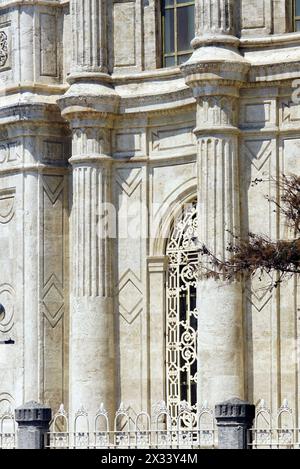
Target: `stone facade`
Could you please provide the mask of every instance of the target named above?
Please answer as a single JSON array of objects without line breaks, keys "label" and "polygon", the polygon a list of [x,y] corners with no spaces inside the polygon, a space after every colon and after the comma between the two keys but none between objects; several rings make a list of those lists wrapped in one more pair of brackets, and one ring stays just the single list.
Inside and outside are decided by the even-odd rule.
[{"label": "stone facade", "polygon": [[[269,182],[253,187],[250,182],[256,178],[267,180],[281,172],[299,172],[300,104],[292,98],[296,79],[300,77],[300,33],[293,33],[291,0],[196,0],[194,53],[181,68],[161,68],[161,2],[157,0],[1,0],[0,11],[0,301],[7,310],[0,318],[0,341],[10,336],[16,344],[0,346],[0,406],[18,406],[32,399],[57,408],[62,401],[72,411],[84,404],[93,413],[102,401],[111,412],[123,401],[137,412],[166,397],[165,337],[167,256],[166,241],[173,217],[183,204],[198,197],[199,237],[210,245],[217,255],[226,256],[228,229],[244,233],[254,230],[276,238],[291,236],[281,219],[264,198],[265,193],[278,196],[277,188]],[[292,280],[272,294],[261,286],[270,279],[245,285],[238,282],[230,285],[199,281],[197,300],[199,315],[198,354],[198,400],[211,404],[235,397],[254,403],[263,397],[274,410],[287,397],[292,407],[298,408],[299,372],[299,343],[298,284]],[[116,236],[100,237],[104,222],[103,203],[115,208]],[[123,231],[134,217],[137,221],[130,236]]]}]

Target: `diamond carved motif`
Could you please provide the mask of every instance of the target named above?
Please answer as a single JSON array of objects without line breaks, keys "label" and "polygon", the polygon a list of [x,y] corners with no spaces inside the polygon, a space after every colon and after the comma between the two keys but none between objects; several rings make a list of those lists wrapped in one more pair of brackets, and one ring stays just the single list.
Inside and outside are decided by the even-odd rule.
[{"label": "diamond carved motif", "polygon": [[142,303],[143,298],[142,294],[140,281],[138,279],[131,270],[128,270],[122,278],[119,285],[119,300],[120,314],[124,319],[124,320],[130,324],[137,318],[142,311],[143,308]]},{"label": "diamond carved motif", "polygon": [[64,304],[63,297],[54,283],[52,283],[49,289],[45,295],[43,300],[45,308],[44,314],[52,326],[53,328],[58,323],[62,316],[63,312],[63,306]]},{"label": "diamond carved motif", "polygon": [[252,288],[247,288],[247,299],[255,309],[260,313],[270,301],[272,298],[272,292],[270,292],[270,285],[273,281],[271,274],[266,274],[266,278],[265,281],[256,281],[254,280]]}]

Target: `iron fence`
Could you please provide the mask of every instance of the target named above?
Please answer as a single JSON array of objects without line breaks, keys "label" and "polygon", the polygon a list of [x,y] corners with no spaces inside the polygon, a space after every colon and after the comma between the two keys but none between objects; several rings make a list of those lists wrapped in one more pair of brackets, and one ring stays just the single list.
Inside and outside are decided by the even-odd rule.
[{"label": "iron fence", "polygon": [[[198,413],[190,409],[187,403],[181,403],[179,412],[176,422],[171,416],[165,403],[161,402],[153,406],[151,414],[146,412],[134,413],[131,408],[126,408],[122,403],[111,422],[108,414],[102,404],[95,416],[90,415],[83,407],[76,412],[74,416],[69,416],[62,405],[52,420],[46,446],[51,449],[164,449],[214,449],[218,447],[218,436],[215,418],[213,409],[204,404]],[[252,431],[250,449],[300,449],[300,430],[295,424],[296,416],[286,399],[280,408],[273,414],[262,399],[257,407]],[[0,416],[0,449],[15,449],[17,445],[17,437],[16,424],[13,410],[10,409]]]},{"label": "iron fence", "polygon": [[139,448],[148,449],[160,449],[164,448],[173,449],[213,449],[217,447],[217,433],[213,410],[204,405],[197,415],[186,406],[182,404],[175,426],[164,402],[154,406],[152,414],[141,412],[132,417],[122,403],[115,415],[113,422],[113,431],[109,427],[109,416],[103,405],[92,419],[92,427],[90,431],[90,414],[82,407],[74,416],[71,432],[70,428],[70,420],[63,405],[54,417],[48,437],[48,448],[53,449],[135,449]]},{"label": "iron fence", "polygon": [[295,416],[293,411],[289,406],[288,401],[284,400],[283,404],[274,415],[267,406],[264,400],[261,400],[259,406],[257,406],[254,426],[252,430],[252,441],[251,445],[253,449],[300,449],[300,429],[296,428],[295,423]]},{"label": "iron fence", "polygon": [[17,433],[16,432],[16,424],[14,416],[14,412],[11,410],[9,410],[0,416],[0,449],[15,449],[17,445],[16,444]]}]

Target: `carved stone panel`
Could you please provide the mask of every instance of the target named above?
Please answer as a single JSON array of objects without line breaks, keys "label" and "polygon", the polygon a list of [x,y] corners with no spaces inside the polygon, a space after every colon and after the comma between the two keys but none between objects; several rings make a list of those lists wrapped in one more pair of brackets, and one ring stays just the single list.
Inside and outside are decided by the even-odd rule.
[{"label": "carved stone panel", "polygon": [[146,201],[146,186],[145,182],[146,172],[145,168],[131,165],[126,167],[117,167],[115,175],[116,179],[115,192],[118,222],[118,232],[117,236],[118,256],[116,260],[117,284],[116,288],[119,329],[120,371],[121,401],[132,403],[136,412],[141,408],[146,397],[147,356],[146,289],[146,236],[147,232]]},{"label": "carved stone panel", "polygon": [[244,35],[267,34],[271,34],[272,24],[272,9],[271,0],[242,0],[241,5],[241,19],[242,31]]}]

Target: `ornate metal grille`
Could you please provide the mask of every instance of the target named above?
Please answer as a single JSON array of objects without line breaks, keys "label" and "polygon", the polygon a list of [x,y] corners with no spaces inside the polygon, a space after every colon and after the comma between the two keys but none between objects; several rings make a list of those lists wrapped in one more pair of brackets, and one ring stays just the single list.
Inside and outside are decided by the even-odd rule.
[{"label": "ornate metal grille", "polygon": [[196,277],[199,258],[197,251],[197,204],[194,202],[184,207],[182,213],[174,223],[172,234],[167,246],[167,255],[169,259],[166,294],[167,298],[166,331],[166,358],[167,380],[167,401],[170,414],[174,424],[179,414],[181,403],[185,401],[193,412],[197,412],[197,328],[198,318],[196,304]]}]

